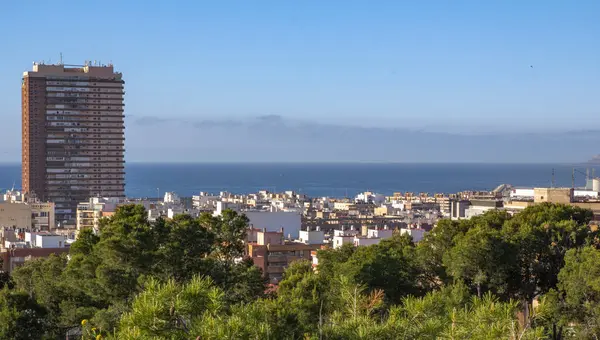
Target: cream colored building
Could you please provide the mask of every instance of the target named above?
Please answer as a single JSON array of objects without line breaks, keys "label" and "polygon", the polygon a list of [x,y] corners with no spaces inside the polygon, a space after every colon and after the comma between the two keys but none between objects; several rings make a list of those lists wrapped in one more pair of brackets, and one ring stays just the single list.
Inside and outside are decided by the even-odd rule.
[{"label": "cream colored building", "polygon": [[336,210],[340,210],[347,211],[351,209],[354,205],[354,203],[348,202],[334,202],[334,209]]},{"label": "cream colored building", "polygon": [[570,204],[573,200],[573,188],[534,188],[534,203],[542,203],[546,202],[562,204]]},{"label": "cream colored building", "polygon": [[0,204],[0,227],[14,227],[19,228],[28,229],[32,227],[32,211],[31,206],[21,203],[4,202]]},{"label": "cream colored building", "polygon": [[[37,197],[28,195],[16,190],[8,190],[3,196],[4,203],[21,204],[29,207],[31,222],[27,228],[31,228],[43,231],[48,231],[56,229],[55,216],[55,204],[51,202],[41,202]],[[19,207],[22,208],[16,210],[27,210],[25,207]],[[13,208],[9,208],[10,211],[14,210]]]},{"label": "cream colored building", "polygon": [[55,204],[51,202],[34,202],[30,203],[26,203],[31,207],[32,221],[32,228],[40,230],[48,230],[48,231],[56,229],[55,220]]},{"label": "cream colored building", "polygon": [[110,216],[115,212],[118,205],[122,202],[122,198],[109,198],[96,197],[88,199],[90,201],[78,204],[76,216],[77,218],[77,232],[87,228],[92,228],[96,231],[99,230],[99,223],[102,218]]}]

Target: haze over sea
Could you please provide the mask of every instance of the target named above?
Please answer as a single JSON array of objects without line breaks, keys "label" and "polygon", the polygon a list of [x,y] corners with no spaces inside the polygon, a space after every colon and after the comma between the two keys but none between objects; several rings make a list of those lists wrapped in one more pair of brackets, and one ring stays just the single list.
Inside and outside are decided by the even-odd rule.
[{"label": "haze over sea", "polygon": [[[313,197],[324,196],[353,196],[357,193],[368,190],[389,195],[396,191],[423,192],[435,193],[439,192],[452,193],[464,190],[491,190],[501,184],[511,184],[517,186],[550,186],[552,182],[552,170],[554,169],[556,186],[571,187],[573,166],[583,173],[587,165],[553,164],[437,164],[369,163],[197,163],[193,164],[171,163],[166,164],[130,163],[126,165],[126,193],[128,197],[157,197],[157,190],[163,195],[165,191],[173,191],[182,196],[196,195],[201,191],[216,193],[220,191],[228,191],[234,193],[250,193],[265,189],[275,191],[293,190]],[[0,188],[4,190],[12,187],[14,182],[16,188],[20,187],[20,164],[0,164]],[[586,177],[579,172],[575,172],[575,186],[584,186]]]}]

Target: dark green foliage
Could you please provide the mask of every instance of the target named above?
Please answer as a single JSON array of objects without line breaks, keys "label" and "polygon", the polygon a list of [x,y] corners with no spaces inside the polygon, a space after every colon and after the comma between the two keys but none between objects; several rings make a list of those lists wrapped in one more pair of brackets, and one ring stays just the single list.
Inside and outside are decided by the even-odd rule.
[{"label": "dark green foliage", "polygon": [[498,295],[506,298],[511,296],[512,289],[511,280],[516,271],[514,258],[515,254],[511,244],[504,240],[499,230],[487,227],[474,227],[465,234],[455,237],[455,245],[445,255],[443,261],[447,271],[453,278],[462,280],[470,285],[473,291],[476,291],[478,298],[487,291],[491,291]]},{"label": "dark green foliage", "polygon": [[41,306],[25,292],[21,291],[13,291],[5,288],[0,291],[0,339],[16,339],[20,340],[41,339],[47,326],[46,310]]},{"label": "dark green foliage", "polygon": [[247,219],[231,211],[224,212],[223,217],[214,217],[206,214],[197,219],[182,215],[168,220],[161,219],[155,223],[148,222],[146,211],[139,205],[121,206],[112,217],[101,222],[101,232],[98,236],[90,230],[84,230],[78,235],[78,239],[71,247],[68,262],[66,256],[51,256],[46,259],[30,261],[13,273],[13,279],[18,289],[25,291],[48,311],[46,318],[48,325],[45,332],[50,336],[59,336],[68,330],[79,325],[83,319],[90,320],[97,327],[109,332],[117,327],[122,314],[130,310],[132,299],[148,285],[152,280],[186,282],[198,274],[214,277],[214,282],[227,292],[225,300],[229,304],[252,301],[263,294],[265,286],[263,277],[259,269],[246,260],[237,263],[232,261],[243,254]]},{"label": "dark green foliage", "polygon": [[[129,339],[259,339],[532,339],[596,338],[600,335],[600,252],[597,248],[598,234],[588,226],[592,216],[590,211],[563,205],[541,204],[527,209],[513,217],[502,211],[492,211],[469,220],[454,221],[444,220],[418,244],[398,234],[373,246],[356,248],[352,245],[318,251],[319,264],[316,272],[309,261],[297,261],[288,267],[275,294],[264,295],[265,282],[259,269],[248,259],[242,261],[248,219],[230,210],[217,217],[205,214],[196,219],[185,215],[149,223],[142,206],[122,206],[111,218],[102,221],[100,235],[84,230],[71,248],[69,256],[51,256],[46,259],[30,261],[0,282],[5,288],[0,294],[0,338],[63,338],[66,331],[87,322],[83,330],[102,333],[104,338]],[[534,309],[531,302],[538,298],[539,305]]]}]

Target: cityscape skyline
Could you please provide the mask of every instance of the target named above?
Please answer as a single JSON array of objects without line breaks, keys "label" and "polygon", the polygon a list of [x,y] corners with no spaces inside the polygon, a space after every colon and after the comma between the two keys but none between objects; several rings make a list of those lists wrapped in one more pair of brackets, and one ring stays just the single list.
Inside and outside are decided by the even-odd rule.
[{"label": "cityscape skyline", "polygon": [[[31,24],[19,31],[10,30],[27,4],[10,3],[0,15],[0,29],[13,32],[3,39],[3,45],[15,53],[4,56],[0,69],[0,116],[7,127],[0,153],[5,161],[19,161],[19,96],[17,82],[19,72],[29,69],[31,60],[59,61],[61,53],[65,61],[77,64],[89,58],[113,63],[128,76],[127,117],[128,161],[253,161],[248,153],[227,145],[205,146],[229,131],[222,122],[235,122],[237,130],[258,117],[279,117],[286,125],[303,126],[306,135],[277,142],[279,149],[297,150],[292,157],[276,150],[268,150],[258,161],[323,161],[312,155],[318,150],[311,138],[332,127],[334,136],[320,136],[321,144],[340,144],[336,131],[346,129],[362,136],[364,145],[353,155],[327,158],[336,161],[377,161],[429,162],[438,159],[428,144],[405,138],[404,143],[411,148],[423,148],[423,155],[361,156],[383,144],[395,143],[395,138],[382,138],[399,132],[426,133],[419,139],[442,145],[455,139],[468,140],[466,153],[476,155],[492,148],[499,148],[515,134],[535,133],[551,139],[555,133],[577,132],[600,124],[596,94],[600,88],[600,67],[594,58],[599,48],[590,42],[600,28],[593,15],[600,5],[592,1],[565,3],[484,3],[462,0],[451,5],[436,1],[411,4],[381,1],[377,6],[333,1],[328,3],[308,2],[298,5],[261,1],[248,5],[211,4],[182,1],[176,6],[166,4],[148,5],[144,16],[135,15],[137,7],[110,0],[101,5],[64,2],[38,5],[37,10],[28,12]],[[581,136],[568,136],[563,145],[584,149],[573,152],[556,149],[539,156],[535,148],[520,147],[496,161],[570,162],[585,161],[598,152],[581,144]],[[87,18],[75,15],[68,23],[52,20],[53,12],[65,15],[92,11],[122,25],[107,25],[103,34],[88,41],[86,30],[70,30],[71,44],[50,37],[86,23]],[[221,144],[238,146],[247,143],[250,132],[238,131]],[[159,149],[172,151],[167,155],[153,153],[147,135],[163,134]],[[489,135],[502,141],[482,145],[472,134]],[[466,162],[474,160],[456,152],[454,161]],[[200,138],[195,146],[184,142],[193,137]],[[286,136],[290,129],[286,127],[275,134]],[[43,28],[47,35],[31,34]],[[274,144],[256,137],[256,143]],[[151,122],[162,122],[160,131]],[[256,131],[255,136],[264,136],[264,131]],[[31,42],[22,47],[24,38]]]}]

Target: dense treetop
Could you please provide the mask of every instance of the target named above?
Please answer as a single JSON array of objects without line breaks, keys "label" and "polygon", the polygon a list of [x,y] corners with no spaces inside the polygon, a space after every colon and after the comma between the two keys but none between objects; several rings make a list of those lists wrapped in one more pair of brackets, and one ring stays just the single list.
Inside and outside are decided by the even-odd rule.
[{"label": "dense treetop", "polygon": [[600,334],[600,254],[597,229],[590,227],[592,212],[565,205],[539,204],[512,217],[503,211],[492,211],[469,220],[454,221],[444,220],[417,245],[407,236],[396,235],[373,246],[355,248],[351,245],[318,251],[319,266],[316,272],[308,261],[295,261],[287,269],[277,291],[268,293],[260,270],[249,260],[242,260],[248,219],[230,210],[217,217],[206,214],[198,218],[179,216],[150,223],[142,206],[123,206],[111,217],[102,221],[99,235],[84,229],[68,255],[30,261],[1,280],[3,288],[0,292],[0,339],[56,339],[81,331],[84,339],[350,339],[528,339],[597,338]]}]

